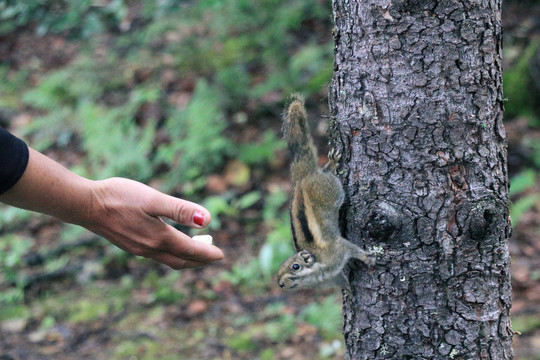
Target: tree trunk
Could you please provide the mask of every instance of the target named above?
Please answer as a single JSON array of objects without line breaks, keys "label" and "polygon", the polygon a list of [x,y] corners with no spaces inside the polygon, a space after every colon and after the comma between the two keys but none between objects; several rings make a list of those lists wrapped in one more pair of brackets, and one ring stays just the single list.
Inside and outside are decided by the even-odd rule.
[{"label": "tree trunk", "polygon": [[351,266],[352,296],[344,295],[344,331],[347,359],[512,359],[512,332],[509,317],[511,302],[510,261],[508,250],[509,224],[505,133],[502,122],[503,109],[501,53],[501,0],[464,1],[446,0],[438,2],[427,0],[334,0],[335,42],[334,75],[330,92],[331,132],[334,145],[343,151],[344,159],[340,172],[348,199],[343,212],[346,238],[361,246],[381,252],[377,264],[369,273],[364,266]]}]

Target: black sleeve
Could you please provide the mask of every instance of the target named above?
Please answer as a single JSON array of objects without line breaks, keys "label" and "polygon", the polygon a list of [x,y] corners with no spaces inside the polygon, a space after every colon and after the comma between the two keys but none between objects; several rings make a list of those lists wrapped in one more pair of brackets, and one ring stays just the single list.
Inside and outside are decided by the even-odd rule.
[{"label": "black sleeve", "polygon": [[24,141],[14,136],[2,128],[0,128],[0,194],[4,193],[17,183],[26,169],[28,163],[29,155],[28,148]]}]

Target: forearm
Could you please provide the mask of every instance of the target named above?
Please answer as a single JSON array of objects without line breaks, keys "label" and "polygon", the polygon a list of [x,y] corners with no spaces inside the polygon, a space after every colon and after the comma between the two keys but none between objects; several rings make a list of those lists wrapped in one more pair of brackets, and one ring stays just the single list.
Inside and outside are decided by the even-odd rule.
[{"label": "forearm", "polygon": [[200,229],[206,226],[210,220],[210,213],[203,206],[167,195],[138,182],[121,178],[113,178],[100,181],[91,181],[75,174],[54,161],[34,150],[30,149],[28,166],[22,176],[12,188],[0,196],[0,201],[18,207],[51,215],[64,221],[80,225],[104,237],[119,247],[134,254],[154,259],[175,269],[199,266],[224,258],[222,251],[215,246],[193,241],[190,237],[164,222],[160,217],[167,217],[181,224]]},{"label": "forearm", "polygon": [[64,221],[72,223],[78,223],[87,216],[86,212],[91,208],[92,196],[92,181],[77,175],[51,159],[30,148],[28,165],[24,173],[17,183],[9,190],[0,196],[0,201],[13,206],[54,216]]}]

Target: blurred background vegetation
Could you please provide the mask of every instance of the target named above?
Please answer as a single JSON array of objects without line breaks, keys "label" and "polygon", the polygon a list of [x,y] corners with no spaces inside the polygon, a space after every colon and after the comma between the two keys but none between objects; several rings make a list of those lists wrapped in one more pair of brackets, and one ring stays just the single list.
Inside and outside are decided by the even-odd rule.
[{"label": "blurred background vegetation", "polygon": [[[152,262],[129,255],[82,229],[39,215],[4,206],[0,207],[0,359],[319,359],[343,357],[339,294],[334,291],[285,294],[276,288],[272,274],[291,250],[286,199],[290,190],[287,155],[279,133],[281,108],[291,91],[305,94],[312,117],[321,119],[314,127],[321,155],[326,153],[325,127],[326,99],[333,66],[331,4],[329,0],[208,0],[194,1],[152,0],[0,1],[0,124],[26,140],[29,144],[78,173],[96,180],[117,175],[144,182],[162,191],[204,204],[214,215],[209,231],[227,256],[223,262],[206,268],[176,272]],[[516,350],[521,359],[540,359],[540,189],[538,175],[540,164],[540,4],[510,1],[504,8],[505,36],[505,89],[513,224],[514,328],[523,334],[516,339]]]}]

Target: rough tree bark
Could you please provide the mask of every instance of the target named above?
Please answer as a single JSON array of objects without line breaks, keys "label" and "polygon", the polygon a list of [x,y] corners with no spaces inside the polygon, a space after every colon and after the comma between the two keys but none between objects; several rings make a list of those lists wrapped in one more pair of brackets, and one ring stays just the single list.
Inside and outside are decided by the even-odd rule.
[{"label": "rough tree bark", "polygon": [[503,105],[501,55],[501,0],[334,0],[335,42],[334,74],[330,94],[333,142],[344,154],[341,175],[348,197],[343,216],[346,220],[344,231],[350,240],[366,248],[377,248],[381,254],[374,270],[368,272],[364,266],[351,267],[352,296],[344,295],[344,331],[347,359],[512,359],[512,333],[509,317],[511,304],[510,261],[507,245],[510,233],[505,133],[502,122]]}]

